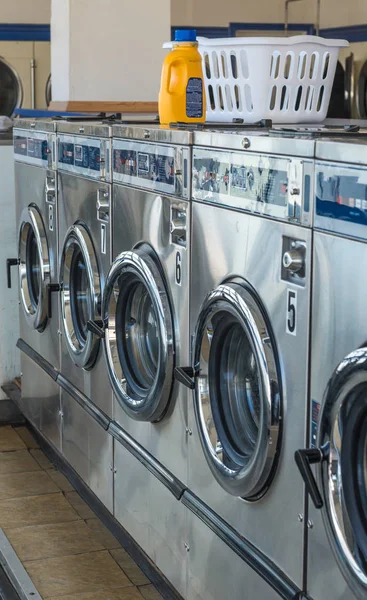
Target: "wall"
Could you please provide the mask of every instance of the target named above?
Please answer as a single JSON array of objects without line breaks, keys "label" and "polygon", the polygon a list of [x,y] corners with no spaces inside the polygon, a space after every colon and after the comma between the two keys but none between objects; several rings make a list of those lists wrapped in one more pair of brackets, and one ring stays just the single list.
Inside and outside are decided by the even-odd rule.
[{"label": "wall", "polygon": [[[284,22],[284,0],[195,0],[171,0],[172,8],[172,25],[220,26],[224,26],[231,22]],[[321,0],[321,27],[333,27],[367,23],[367,0],[350,0],[346,2],[342,0]],[[301,0],[289,6],[289,22],[316,22],[316,0]]]},{"label": "wall", "polygon": [[51,0],[0,0],[0,23],[50,23]]}]

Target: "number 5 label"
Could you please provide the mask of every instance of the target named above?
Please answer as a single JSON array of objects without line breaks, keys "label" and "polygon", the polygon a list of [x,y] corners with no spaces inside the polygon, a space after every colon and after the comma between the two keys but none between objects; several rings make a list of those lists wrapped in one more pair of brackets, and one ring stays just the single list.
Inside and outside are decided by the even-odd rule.
[{"label": "number 5 label", "polygon": [[297,325],[297,292],[293,290],[287,289],[287,301],[286,324],[286,332],[291,335],[296,335]]}]

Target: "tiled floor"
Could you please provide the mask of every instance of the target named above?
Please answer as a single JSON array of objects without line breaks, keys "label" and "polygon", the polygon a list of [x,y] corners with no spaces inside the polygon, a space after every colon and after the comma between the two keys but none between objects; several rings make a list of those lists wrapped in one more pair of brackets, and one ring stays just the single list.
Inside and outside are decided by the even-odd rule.
[{"label": "tiled floor", "polygon": [[52,464],[40,449],[26,427],[13,428],[8,425],[0,428],[0,524],[43,599],[59,600],[158,600],[162,597],[127,553],[76,492],[68,481]]}]

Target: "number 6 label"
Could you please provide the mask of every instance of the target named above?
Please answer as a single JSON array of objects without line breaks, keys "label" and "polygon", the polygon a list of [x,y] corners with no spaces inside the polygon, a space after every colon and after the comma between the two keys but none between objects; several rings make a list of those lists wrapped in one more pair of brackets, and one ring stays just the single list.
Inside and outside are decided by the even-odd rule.
[{"label": "number 6 label", "polygon": [[297,292],[293,290],[287,289],[287,302],[286,325],[286,332],[291,335],[296,335],[297,325]]},{"label": "number 6 label", "polygon": [[176,284],[180,286],[181,286],[182,280],[182,260],[181,253],[177,250],[176,257],[176,261],[175,276]]}]

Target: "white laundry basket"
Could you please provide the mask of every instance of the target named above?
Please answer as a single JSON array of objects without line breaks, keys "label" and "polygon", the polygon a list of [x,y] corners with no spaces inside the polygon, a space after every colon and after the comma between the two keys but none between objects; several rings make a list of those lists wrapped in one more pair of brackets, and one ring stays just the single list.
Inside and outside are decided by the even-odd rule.
[{"label": "white laundry basket", "polygon": [[205,82],[207,110],[207,122],[227,122],[237,118],[243,119],[245,123],[253,123],[263,119],[270,119],[275,123],[314,123],[324,121],[327,112],[340,48],[348,46],[348,42],[344,40],[331,40],[313,36],[304,35],[285,38],[266,38],[262,37],[210,39],[198,36],[199,48],[203,61],[203,70]]}]

